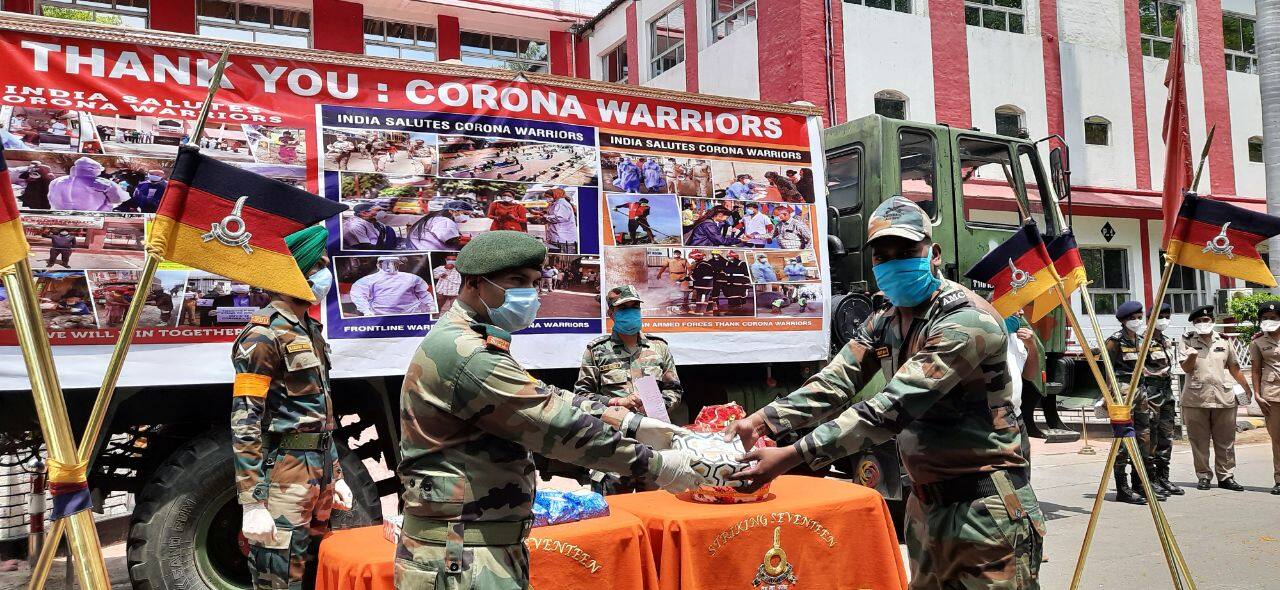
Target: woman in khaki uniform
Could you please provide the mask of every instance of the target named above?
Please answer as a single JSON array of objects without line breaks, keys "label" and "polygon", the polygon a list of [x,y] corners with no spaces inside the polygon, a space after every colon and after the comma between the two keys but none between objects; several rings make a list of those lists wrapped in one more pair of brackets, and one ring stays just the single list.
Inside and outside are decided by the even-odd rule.
[{"label": "woman in khaki uniform", "polygon": [[[1181,397],[1184,418],[1200,490],[1209,490],[1213,474],[1217,477],[1219,488],[1243,492],[1243,487],[1234,480],[1235,455],[1234,450],[1237,403],[1231,380],[1238,382],[1246,391],[1246,399],[1252,397],[1251,389],[1238,364],[1234,344],[1213,330],[1213,305],[1194,309],[1189,316],[1194,329],[1184,334],[1179,344],[1181,366],[1186,374]],[[1209,463],[1209,442],[1213,443],[1214,465],[1211,473]]]},{"label": "woman in khaki uniform", "polygon": [[1271,490],[1271,494],[1280,496],[1280,301],[1263,302],[1259,307],[1258,317],[1261,330],[1249,346],[1248,350],[1251,361],[1251,373],[1253,388],[1257,396],[1257,401],[1264,415],[1272,447],[1274,479],[1276,485]]}]

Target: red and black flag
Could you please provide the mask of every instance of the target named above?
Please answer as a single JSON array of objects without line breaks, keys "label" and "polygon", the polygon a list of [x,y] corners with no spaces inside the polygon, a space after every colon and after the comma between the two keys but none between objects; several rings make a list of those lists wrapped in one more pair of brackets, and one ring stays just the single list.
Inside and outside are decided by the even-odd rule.
[{"label": "red and black flag", "polygon": [[12,183],[7,165],[4,156],[3,148],[0,148],[0,270],[26,258],[28,254],[28,246],[23,229],[16,200],[12,188]]},{"label": "red and black flag", "polygon": [[171,178],[158,209],[148,242],[149,250],[169,261],[190,266],[268,290],[311,301],[314,296],[284,241],[285,236],[338,214],[347,207],[276,180],[270,179],[200,154],[195,148],[183,147],[179,152]]},{"label": "red and black flag", "polygon": [[1277,282],[1257,249],[1258,244],[1280,233],[1280,218],[1252,211],[1226,203],[1199,197],[1193,193],[1187,193],[1183,199],[1168,247],[1168,255],[1174,263],[1273,287]]},{"label": "red and black flag", "polygon": [[[1073,233],[1069,230],[1046,244],[1046,249],[1058,276],[1062,279],[1064,295],[1068,297],[1083,284],[1087,284],[1086,272]],[[1058,307],[1061,300],[1051,289],[1035,299],[1029,321],[1034,322],[1038,321]]]},{"label": "red and black flag", "polygon": [[965,273],[966,277],[992,286],[991,303],[1003,317],[1009,317],[1054,286],[1055,279],[1050,258],[1035,223],[1030,220],[1006,241],[995,248]]}]

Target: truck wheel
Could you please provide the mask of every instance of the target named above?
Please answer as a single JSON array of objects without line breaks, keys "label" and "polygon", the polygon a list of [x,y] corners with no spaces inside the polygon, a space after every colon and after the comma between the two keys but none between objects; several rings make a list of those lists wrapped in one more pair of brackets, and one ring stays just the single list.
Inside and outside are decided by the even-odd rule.
[{"label": "truck wheel", "polygon": [[[129,531],[127,558],[130,578],[136,590],[236,590],[250,588],[246,555],[248,547],[240,532],[241,510],[236,501],[229,431],[211,431],[190,441],[181,447],[156,470],[138,498]],[[340,447],[341,463],[345,478],[353,493],[353,510],[345,512],[334,511],[333,528],[347,528],[370,525],[381,521],[381,510],[375,485],[357,456]]]}]

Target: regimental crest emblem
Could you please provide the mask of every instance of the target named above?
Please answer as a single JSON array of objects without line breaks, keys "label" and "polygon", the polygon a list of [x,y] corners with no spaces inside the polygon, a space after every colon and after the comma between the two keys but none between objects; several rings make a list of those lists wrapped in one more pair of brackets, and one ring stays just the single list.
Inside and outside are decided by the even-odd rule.
[{"label": "regimental crest emblem", "polygon": [[760,590],[792,590],[798,582],[792,565],[788,563],[787,556],[780,543],[781,525],[774,530],[772,547],[766,551],[764,558],[752,582],[753,586]]},{"label": "regimental crest emblem", "polygon": [[1009,267],[1011,271],[1009,284],[1012,292],[1015,293],[1030,283],[1035,281],[1034,276],[1027,272],[1017,267],[1013,261],[1009,259]]},{"label": "regimental crest emblem", "polygon": [[242,209],[249,196],[241,196],[236,201],[232,211],[219,222],[211,224],[211,231],[202,236],[204,243],[215,239],[226,246],[242,248],[246,254],[252,254],[253,249],[249,244],[252,234],[248,231],[244,220],[241,216]]},{"label": "regimental crest emblem", "polygon": [[1225,255],[1228,260],[1234,259],[1233,251],[1234,247],[1231,242],[1227,232],[1231,222],[1225,222],[1218,235],[1206,242],[1205,246],[1201,253],[1211,253],[1221,255]]}]

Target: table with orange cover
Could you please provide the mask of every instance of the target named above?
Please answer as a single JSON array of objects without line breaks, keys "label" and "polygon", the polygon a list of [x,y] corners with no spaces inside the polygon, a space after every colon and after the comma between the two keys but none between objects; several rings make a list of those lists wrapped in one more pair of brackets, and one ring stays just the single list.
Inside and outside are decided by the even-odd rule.
[{"label": "table with orange cover", "polygon": [[[610,516],[559,525],[534,528],[525,542],[530,552],[531,587],[535,590],[557,590],[565,588],[589,588],[593,590],[638,590],[658,588],[654,562],[642,522],[627,512],[612,510]],[[392,590],[394,586],[394,544],[384,538],[381,525],[334,532],[320,546],[316,590]]]},{"label": "table with orange cover", "polygon": [[661,491],[608,497],[612,512],[630,511],[645,523],[658,567],[659,587],[664,590],[695,589],[812,588],[862,590],[899,590],[908,588],[902,559],[889,511],[881,496],[872,489],[843,481],[799,476],[783,476],[774,481],[766,501],[741,504],[700,504]]}]

